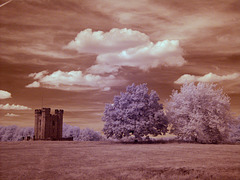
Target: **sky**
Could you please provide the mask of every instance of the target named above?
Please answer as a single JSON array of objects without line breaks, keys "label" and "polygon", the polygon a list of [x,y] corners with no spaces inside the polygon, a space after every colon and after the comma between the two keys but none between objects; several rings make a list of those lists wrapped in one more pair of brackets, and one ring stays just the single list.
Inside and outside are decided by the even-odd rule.
[{"label": "sky", "polygon": [[105,103],[112,103],[114,96],[124,91],[128,85],[135,84],[147,83],[149,90],[155,90],[159,95],[161,104],[167,101],[173,89],[179,89],[184,82],[202,82],[217,83],[231,99],[231,111],[236,115],[240,115],[240,0],[218,0],[214,1],[204,0],[186,0],[182,1],[174,0],[167,1],[163,0],[93,0],[89,1],[65,0],[0,0],[0,125],[34,126],[34,110],[44,107],[48,107],[52,109],[64,109],[64,122],[82,128],[88,127],[100,131],[103,127],[102,119]]}]

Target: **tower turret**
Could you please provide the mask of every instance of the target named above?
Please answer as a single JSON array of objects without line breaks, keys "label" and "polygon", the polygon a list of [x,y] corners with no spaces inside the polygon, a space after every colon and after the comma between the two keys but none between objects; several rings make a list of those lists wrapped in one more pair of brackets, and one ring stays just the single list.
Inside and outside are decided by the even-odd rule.
[{"label": "tower turret", "polygon": [[40,128],[41,124],[41,120],[42,112],[40,109],[36,109],[35,112],[35,116],[34,131],[34,137],[35,139],[39,139],[39,138],[41,131],[41,126]]},{"label": "tower turret", "polygon": [[64,112],[61,108],[60,110],[56,109],[55,108],[55,113],[58,117],[57,128],[58,129],[57,132],[57,136],[58,138],[62,138],[62,132],[63,118],[63,112]]}]

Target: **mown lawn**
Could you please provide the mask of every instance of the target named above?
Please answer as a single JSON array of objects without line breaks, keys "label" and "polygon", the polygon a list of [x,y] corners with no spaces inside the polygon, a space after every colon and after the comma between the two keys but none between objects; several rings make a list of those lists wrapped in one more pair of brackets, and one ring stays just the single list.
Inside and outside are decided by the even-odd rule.
[{"label": "mown lawn", "polygon": [[91,180],[94,179],[161,179],[240,179],[240,145],[215,145],[179,143],[159,144],[127,144],[104,142],[71,142],[31,141],[27,142],[0,142],[0,180],[11,179],[85,179]]}]

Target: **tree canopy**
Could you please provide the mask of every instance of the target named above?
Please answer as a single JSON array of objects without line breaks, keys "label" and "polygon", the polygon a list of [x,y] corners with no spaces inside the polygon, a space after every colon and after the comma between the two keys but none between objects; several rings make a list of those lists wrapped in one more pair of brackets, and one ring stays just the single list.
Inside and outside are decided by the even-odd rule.
[{"label": "tree canopy", "polygon": [[165,134],[167,131],[168,122],[166,117],[163,111],[163,105],[158,102],[160,100],[158,95],[156,91],[152,91],[148,94],[147,84],[143,84],[137,85],[133,84],[126,88],[126,92],[119,93],[121,94],[114,97],[113,104],[106,104],[105,108],[104,115],[101,119],[105,122],[103,130],[104,134],[108,137],[119,139],[124,137],[135,136],[135,139],[140,140],[144,137],[148,137],[150,134],[155,136]]},{"label": "tree canopy", "polygon": [[217,143],[222,142],[228,138],[229,126],[232,120],[232,117],[230,111],[230,98],[225,94],[224,94],[222,89],[217,89],[216,84],[201,83],[201,82],[196,85],[193,83],[186,83],[181,87],[180,92],[174,90],[170,98],[170,99],[167,103],[166,108],[167,112],[167,116],[171,125],[171,132],[178,136],[180,138],[185,140],[198,142],[203,143]]}]

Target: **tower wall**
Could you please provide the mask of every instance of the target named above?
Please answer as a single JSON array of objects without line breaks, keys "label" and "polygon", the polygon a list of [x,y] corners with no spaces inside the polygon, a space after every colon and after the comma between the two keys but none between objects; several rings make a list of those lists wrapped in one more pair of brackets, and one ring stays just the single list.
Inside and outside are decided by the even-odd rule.
[{"label": "tower wall", "polygon": [[60,109],[61,110],[57,110],[56,108],[55,113],[58,117],[57,124],[58,125],[57,128],[57,136],[60,140],[62,137],[62,133],[63,119],[63,115],[64,111]]},{"label": "tower wall", "polygon": [[51,109],[49,108],[42,108],[42,110],[38,109],[35,110],[35,120],[34,131],[35,139],[38,140],[44,140],[48,139],[57,140],[62,139],[62,133],[63,115],[63,110],[55,110],[55,114],[50,114]]},{"label": "tower wall", "polygon": [[42,116],[41,131],[41,139],[47,139],[49,128],[50,112],[50,108],[43,108],[42,111]]},{"label": "tower wall", "polygon": [[56,115],[52,115],[52,125],[51,123],[52,127],[51,135],[53,139],[59,139],[58,134],[58,116]]},{"label": "tower wall", "polygon": [[39,139],[40,133],[41,128],[39,124],[41,120],[41,116],[42,112],[40,109],[36,109],[35,112],[35,118],[34,129],[34,133],[35,139]]}]

